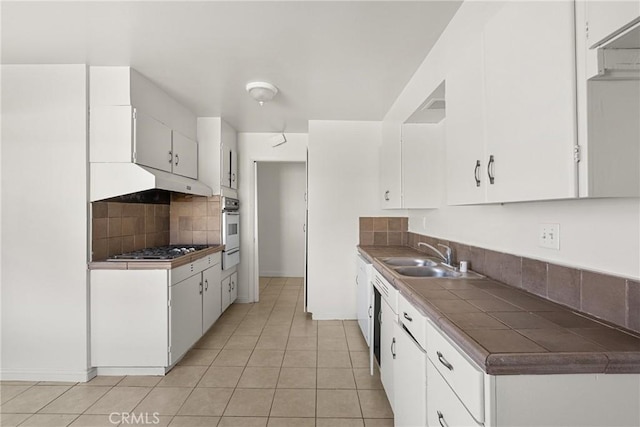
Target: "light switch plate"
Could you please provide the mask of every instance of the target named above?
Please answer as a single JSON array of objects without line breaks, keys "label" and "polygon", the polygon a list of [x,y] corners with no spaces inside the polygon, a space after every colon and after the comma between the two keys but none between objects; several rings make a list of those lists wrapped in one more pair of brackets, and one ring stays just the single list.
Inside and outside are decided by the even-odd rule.
[{"label": "light switch plate", "polygon": [[540,247],[548,248],[558,250],[560,249],[560,243],[559,224],[551,223],[543,223],[539,225],[539,243],[538,243]]}]

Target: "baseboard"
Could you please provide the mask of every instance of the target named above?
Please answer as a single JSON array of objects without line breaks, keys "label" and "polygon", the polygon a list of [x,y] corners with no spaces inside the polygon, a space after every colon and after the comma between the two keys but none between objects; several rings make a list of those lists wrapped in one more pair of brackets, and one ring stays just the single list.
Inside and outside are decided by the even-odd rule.
[{"label": "baseboard", "polygon": [[252,303],[255,301],[251,301],[249,298],[245,297],[238,297],[235,301],[234,303],[246,304],[247,303]]},{"label": "baseboard", "polygon": [[5,381],[44,381],[67,382],[87,382],[96,376],[97,372],[96,368],[88,368],[87,370],[81,371],[53,371],[39,370],[17,369],[0,369],[0,380]]},{"label": "baseboard", "polygon": [[167,368],[163,367],[98,367],[97,370],[98,375],[111,376],[139,375],[158,375],[163,376],[167,373]]},{"label": "baseboard", "polygon": [[260,272],[260,277],[302,277],[305,275],[302,273],[297,274],[293,272],[271,271],[266,271],[264,272]]},{"label": "baseboard", "polygon": [[312,320],[357,320],[357,316],[352,314],[338,313],[320,313],[312,312]]}]

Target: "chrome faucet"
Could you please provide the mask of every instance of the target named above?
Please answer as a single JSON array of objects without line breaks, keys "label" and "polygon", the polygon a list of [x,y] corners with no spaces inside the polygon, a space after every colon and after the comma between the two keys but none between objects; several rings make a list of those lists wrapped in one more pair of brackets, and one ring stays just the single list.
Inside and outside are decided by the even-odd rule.
[{"label": "chrome faucet", "polygon": [[425,246],[431,249],[441,257],[445,265],[452,267],[452,249],[448,246],[443,244],[439,244],[437,245],[445,249],[445,254],[444,254],[438,250],[438,249],[431,245],[427,243],[423,242],[419,242],[417,246]]}]

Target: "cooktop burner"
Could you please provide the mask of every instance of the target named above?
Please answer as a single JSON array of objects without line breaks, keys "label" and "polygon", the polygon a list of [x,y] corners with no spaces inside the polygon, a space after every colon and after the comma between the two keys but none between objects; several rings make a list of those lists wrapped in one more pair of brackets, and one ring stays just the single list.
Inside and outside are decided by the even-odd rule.
[{"label": "cooktop burner", "polygon": [[168,260],[180,257],[184,255],[208,248],[208,245],[171,245],[167,246],[163,246],[143,249],[131,252],[111,256],[107,259],[110,261],[135,260],[151,260]]}]

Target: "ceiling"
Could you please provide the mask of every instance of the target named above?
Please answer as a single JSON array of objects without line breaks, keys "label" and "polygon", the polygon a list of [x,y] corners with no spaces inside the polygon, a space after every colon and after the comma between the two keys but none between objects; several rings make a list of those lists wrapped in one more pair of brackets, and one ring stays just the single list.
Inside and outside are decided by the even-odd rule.
[{"label": "ceiling", "polygon": [[[221,116],[240,132],[307,132],[309,120],[381,120],[427,54],[460,5],[459,1],[439,1],[203,1],[149,1],[1,2],[2,63],[85,63],[91,65],[129,65],[150,79],[199,116]],[[261,107],[244,92],[246,83],[255,80],[268,81],[281,90],[274,100]]]}]

